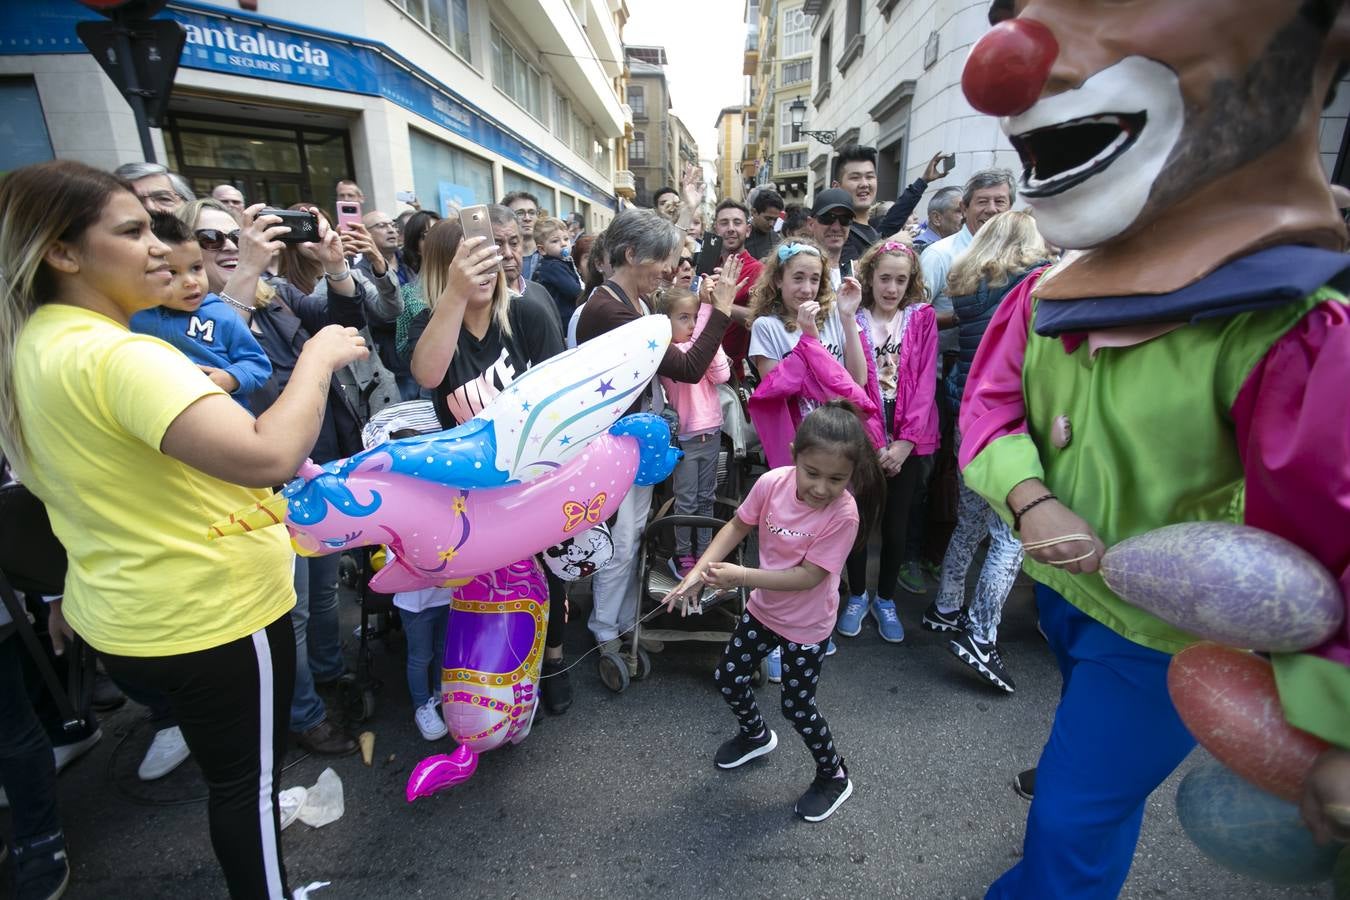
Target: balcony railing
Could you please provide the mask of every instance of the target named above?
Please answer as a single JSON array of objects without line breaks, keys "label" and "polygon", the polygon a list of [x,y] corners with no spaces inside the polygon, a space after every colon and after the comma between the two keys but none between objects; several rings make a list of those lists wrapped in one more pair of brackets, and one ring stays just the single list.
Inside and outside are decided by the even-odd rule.
[{"label": "balcony railing", "polygon": [[636,196],[636,184],[634,175],[630,170],[615,170],[613,183],[616,194],[631,199]]}]

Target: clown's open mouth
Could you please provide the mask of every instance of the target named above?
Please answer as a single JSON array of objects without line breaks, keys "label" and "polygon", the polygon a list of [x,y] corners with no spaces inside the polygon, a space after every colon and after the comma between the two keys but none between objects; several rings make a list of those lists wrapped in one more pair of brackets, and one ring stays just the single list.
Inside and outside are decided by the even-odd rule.
[{"label": "clown's open mouth", "polygon": [[1088,116],[1010,136],[1010,141],[1018,153],[1024,166],[1023,192],[1026,197],[1049,197],[1070,189],[1103,170],[1134,144],[1142,132],[1147,120],[1147,113],[1139,112],[1101,114]]}]

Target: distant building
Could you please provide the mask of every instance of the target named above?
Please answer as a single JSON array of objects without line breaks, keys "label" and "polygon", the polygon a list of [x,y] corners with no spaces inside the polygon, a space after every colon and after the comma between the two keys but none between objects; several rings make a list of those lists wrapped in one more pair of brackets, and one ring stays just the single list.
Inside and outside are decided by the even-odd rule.
[{"label": "distant building", "polygon": [[716,123],[718,131],[717,155],[715,165],[715,195],[719,198],[727,198],[743,201],[746,195],[744,178],[742,172],[742,159],[745,147],[744,122],[745,106],[734,106],[721,109]]},{"label": "distant building", "polygon": [[651,207],[653,193],[663,186],[679,187],[680,165],[683,127],[673,113],[665,69],[667,58],[665,48],[657,46],[627,45],[625,51],[628,75],[626,103],[632,110],[634,129],[628,148],[628,168],[633,174],[636,205]]},{"label": "distant building", "polygon": [[[802,202],[807,195],[810,139],[793,131],[789,106],[799,98],[809,98],[813,68],[811,30],[814,19],[804,11],[804,0],[747,0],[746,12],[748,34],[744,70],[750,81],[750,106],[755,113],[746,120],[747,142],[755,143],[753,154],[748,147],[745,157],[754,184],[771,184],[789,202]],[[803,127],[811,128],[809,110]],[[752,28],[749,21],[753,15],[758,17]]]}]

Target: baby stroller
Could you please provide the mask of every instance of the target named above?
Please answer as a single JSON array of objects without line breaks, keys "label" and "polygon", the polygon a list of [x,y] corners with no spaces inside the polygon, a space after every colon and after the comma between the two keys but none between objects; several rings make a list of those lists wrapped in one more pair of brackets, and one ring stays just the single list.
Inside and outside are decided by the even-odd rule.
[{"label": "baby stroller", "polygon": [[[342,677],[337,684],[338,698],[349,722],[360,723],[372,717],[375,711],[375,693],[383,684],[373,673],[374,663],[371,641],[398,629],[392,595],[372,590],[369,583],[382,565],[384,548],[366,547],[345,553],[342,565],[342,579],[356,594],[360,610],[360,620],[355,633],[358,640],[355,671]],[[406,436],[410,433],[426,434],[442,430],[431,401],[415,400],[387,405],[374,414],[363,429],[363,444],[368,449],[393,438]]]},{"label": "baby stroller", "polygon": [[[705,588],[700,598],[700,612],[684,618],[675,613],[657,613],[658,608],[679,583],[669,565],[675,554],[676,528],[707,528],[714,534],[728,521],[722,518],[670,514],[673,498],[662,505],[643,533],[639,549],[639,611],[631,643],[625,653],[602,653],[600,663],[602,682],[621,693],[633,679],[640,680],[650,674],[652,667],[650,656],[640,643],[641,636],[665,642],[694,641],[724,643],[728,640],[748,601],[747,589],[721,590]],[[732,551],[727,559],[741,566],[753,555],[753,533]],[[714,508],[719,514],[734,515],[737,502],[719,496]],[[762,684],[767,675],[767,661],[755,675],[754,684]],[[648,616],[654,616],[655,625],[644,628],[643,623]]]}]

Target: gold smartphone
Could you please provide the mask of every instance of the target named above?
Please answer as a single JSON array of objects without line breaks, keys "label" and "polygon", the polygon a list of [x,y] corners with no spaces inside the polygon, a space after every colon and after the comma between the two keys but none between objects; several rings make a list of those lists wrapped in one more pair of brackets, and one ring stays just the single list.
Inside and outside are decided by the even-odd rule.
[{"label": "gold smartphone", "polygon": [[[479,237],[485,239],[485,244],[480,245],[477,249],[484,247],[496,247],[496,241],[487,205],[474,205],[461,208],[459,212],[460,221],[464,238]],[[499,278],[505,279],[504,268],[499,262],[497,268]],[[512,290],[515,286],[508,285]]]}]

